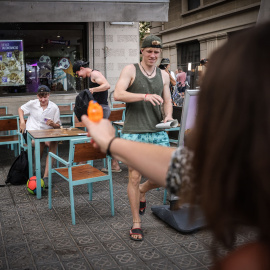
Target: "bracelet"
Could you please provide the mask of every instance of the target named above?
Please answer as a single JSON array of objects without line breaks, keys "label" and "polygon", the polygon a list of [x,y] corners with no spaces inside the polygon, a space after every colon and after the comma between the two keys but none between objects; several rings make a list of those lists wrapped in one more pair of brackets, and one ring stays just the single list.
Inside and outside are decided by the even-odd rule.
[{"label": "bracelet", "polygon": [[107,155],[112,156],[110,150],[110,149],[112,142],[118,137],[113,137],[110,141],[108,145],[106,153]]},{"label": "bracelet", "polygon": [[146,101],[146,96],[149,94],[146,94],[144,98],[144,101]]}]

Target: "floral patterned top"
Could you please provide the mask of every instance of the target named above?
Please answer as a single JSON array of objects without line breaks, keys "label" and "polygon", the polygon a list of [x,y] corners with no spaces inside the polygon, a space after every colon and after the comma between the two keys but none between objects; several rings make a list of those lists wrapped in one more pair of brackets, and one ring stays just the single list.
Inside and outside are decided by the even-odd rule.
[{"label": "floral patterned top", "polygon": [[167,184],[167,188],[171,193],[172,194],[177,194],[181,188],[181,192],[185,192],[183,191],[188,190],[190,191],[192,189],[191,184],[190,177],[192,173],[192,166],[191,162],[193,158],[194,155],[192,151],[191,151],[187,149],[189,148],[181,146],[183,147],[179,147],[173,152],[170,164],[168,171],[166,180]]}]

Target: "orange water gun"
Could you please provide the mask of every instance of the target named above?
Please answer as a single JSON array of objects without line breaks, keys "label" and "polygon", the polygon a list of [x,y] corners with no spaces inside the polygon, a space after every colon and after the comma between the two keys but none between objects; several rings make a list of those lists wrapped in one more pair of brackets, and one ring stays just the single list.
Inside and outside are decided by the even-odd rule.
[{"label": "orange water gun", "polygon": [[103,117],[103,109],[101,105],[97,102],[93,100],[92,99],[89,103],[89,105],[87,111],[88,117],[91,121],[95,122],[99,122]]}]

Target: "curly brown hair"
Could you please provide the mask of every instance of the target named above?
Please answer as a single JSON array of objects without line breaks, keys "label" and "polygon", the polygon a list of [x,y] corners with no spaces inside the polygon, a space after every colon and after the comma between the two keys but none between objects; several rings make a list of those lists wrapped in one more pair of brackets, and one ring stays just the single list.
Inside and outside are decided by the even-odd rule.
[{"label": "curly brown hair", "polygon": [[199,96],[197,116],[194,130],[188,142],[188,147],[194,151],[193,165],[195,174],[193,178],[195,189],[193,196],[193,201],[199,201],[204,213],[209,227],[212,231],[216,240],[229,249],[233,246],[236,233],[237,225],[250,225],[258,228],[260,236],[266,243],[270,245],[270,67],[270,22],[245,31],[229,39],[225,45],[213,53],[209,60],[209,65],[202,83]]}]

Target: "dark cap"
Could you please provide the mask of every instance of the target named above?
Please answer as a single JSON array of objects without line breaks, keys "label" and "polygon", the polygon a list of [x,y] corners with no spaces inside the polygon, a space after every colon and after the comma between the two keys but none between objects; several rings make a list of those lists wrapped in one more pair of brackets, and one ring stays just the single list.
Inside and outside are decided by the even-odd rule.
[{"label": "dark cap", "polygon": [[38,88],[38,91],[36,92],[41,93],[49,93],[50,92],[50,88],[49,90],[48,86],[44,85],[40,85]]},{"label": "dark cap", "polygon": [[150,47],[155,48],[162,48],[162,43],[160,38],[154,35],[149,35],[151,36],[147,36],[143,41],[141,48],[146,48]]},{"label": "dark cap", "polygon": [[80,70],[81,67],[87,67],[89,66],[89,62],[85,62],[81,60],[79,60],[75,62],[73,66],[73,73],[75,73]]},{"label": "dark cap", "polygon": [[170,60],[167,58],[163,58],[160,63],[160,64],[165,65],[166,64],[170,64]]}]

